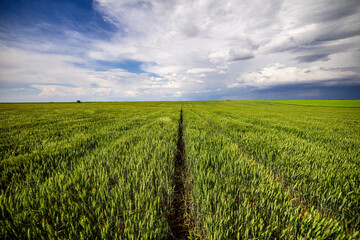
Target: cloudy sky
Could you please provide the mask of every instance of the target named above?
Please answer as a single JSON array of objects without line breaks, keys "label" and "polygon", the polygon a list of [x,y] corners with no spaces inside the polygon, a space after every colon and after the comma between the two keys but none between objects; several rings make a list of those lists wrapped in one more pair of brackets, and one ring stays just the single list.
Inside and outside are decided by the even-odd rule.
[{"label": "cloudy sky", "polygon": [[117,0],[0,0],[0,102],[35,101],[109,101],[259,99],[343,99],[360,98],[360,0],[231,0],[227,1],[211,0],[155,0],[149,1]]}]

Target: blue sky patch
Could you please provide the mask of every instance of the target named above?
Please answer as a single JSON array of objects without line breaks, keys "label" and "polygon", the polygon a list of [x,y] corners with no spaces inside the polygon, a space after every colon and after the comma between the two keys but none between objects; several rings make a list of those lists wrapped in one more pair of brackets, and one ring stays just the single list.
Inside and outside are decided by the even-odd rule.
[{"label": "blue sky patch", "polygon": [[107,61],[97,60],[94,65],[94,69],[97,71],[104,71],[112,69],[124,69],[129,72],[138,74],[140,73],[144,73],[146,72],[141,69],[141,65],[145,62],[143,62],[132,60],[125,60],[117,62],[115,61]]},{"label": "blue sky patch", "polygon": [[64,31],[74,31],[85,34],[93,38],[110,38],[116,29],[116,27],[110,23],[106,22],[100,14],[94,10],[92,1],[86,0],[38,0],[34,1],[26,0],[13,0],[9,1],[0,1],[0,28],[2,32],[13,31],[17,32],[20,34],[33,34],[39,37],[44,36],[55,38],[63,35]]}]

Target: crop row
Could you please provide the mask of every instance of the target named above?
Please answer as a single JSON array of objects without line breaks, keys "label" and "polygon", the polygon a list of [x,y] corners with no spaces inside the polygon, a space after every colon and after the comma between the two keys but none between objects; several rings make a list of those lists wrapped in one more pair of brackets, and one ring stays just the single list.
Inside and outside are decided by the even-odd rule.
[{"label": "crop row", "polygon": [[[115,239],[162,238],[171,234],[167,220],[173,196],[173,160],[176,147],[178,119],[178,109],[159,109],[136,108],[127,110],[128,115],[114,111],[109,115],[99,114],[99,124],[89,121],[87,133],[78,132],[64,144],[65,140],[51,143],[42,149],[19,155],[24,157],[23,161],[2,160],[2,177],[6,171],[11,177],[2,180],[7,181],[0,197],[1,217],[1,235],[3,239],[105,239]],[[140,110],[143,114],[133,114]],[[106,121],[105,117],[110,117],[111,121]],[[114,115],[118,117],[114,122]],[[10,162],[13,167],[9,167]]]},{"label": "crop row", "polygon": [[[180,104],[159,102],[149,103],[18,104],[0,105],[0,192],[0,239],[165,239],[185,235],[192,239],[355,239],[359,237],[360,221],[357,217],[360,210],[360,172],[359,168],[360,150],[359,113],[357,109],[294,106],[270,102],[183,102],[183,124],[179,125]],[[187,231],[181,234],[171,231]]]},{"label": "crop row", "polygon": [[273,238],[284,239],[307,239],[311,238],[328,239],[355,237],[358,233],[347,233],[344,225],[337,219],[320,212],[314,207],[303,205],[299,199],[293,195],[291,188],[286,188],[273,171],[263,164],[254,160],[241,150],[240,146],[230,138],[220,132],[197,114],[188,109],[184,114],[185,128],[185,137],[187,161],[189,172],[189,185],[191,189],[190,197],[187,203],[188,211],[188,217],[191,231],[190,235],[194,238],[213,239],[252,239],[256,238],[265,239]]},{"label": "crop row", "polygon": [[360,232],[358,214],[360,210],[360,195],[359,182],[360,170],[358,166],[360,157],[359,146],[359,130],[357,121],[359,114],[357,110],[346,109],[299,107],[248,103],[234,107],[234,102],[220,107],[213,103],[208,105],[204,104],[200,106],[189,104],[189,113],[195,115],[218,134],[230,140],[245,156],[268,170],[281,185],[285,189],[290,191],[290,195],[306,208],[318,210],[322,215],[340,222],[344,231],[350,234]]}]

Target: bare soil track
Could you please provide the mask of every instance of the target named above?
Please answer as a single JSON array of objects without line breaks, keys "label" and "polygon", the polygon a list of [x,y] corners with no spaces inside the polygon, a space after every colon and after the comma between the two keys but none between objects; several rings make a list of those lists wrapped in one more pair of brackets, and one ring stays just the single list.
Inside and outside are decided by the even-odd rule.
[{"label": "bare soil track", "polygon": [[185,176],[186,178],[185,148],[183,138],[183,112],[181,108],[180,115],[178,134],[177,151],[175,155],[174,164],[175,171],[173,180],[174,184],[174,197],[172,205],[172,209],[168,216],[168,220],[169,224],[172,234],[169,239],[188,239],[188,228],[186,224],[185,217],[185,212],[186,212],[184,203],[185,199]]}]

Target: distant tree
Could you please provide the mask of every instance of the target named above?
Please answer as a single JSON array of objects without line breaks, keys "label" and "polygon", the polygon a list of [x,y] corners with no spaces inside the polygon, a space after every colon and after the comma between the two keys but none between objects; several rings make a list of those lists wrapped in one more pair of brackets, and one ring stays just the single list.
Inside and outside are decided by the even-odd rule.
[{"label": "distant tree", "polygon": [[79,100],[77,100],[77,103],[81,103],[81,101]]}]

